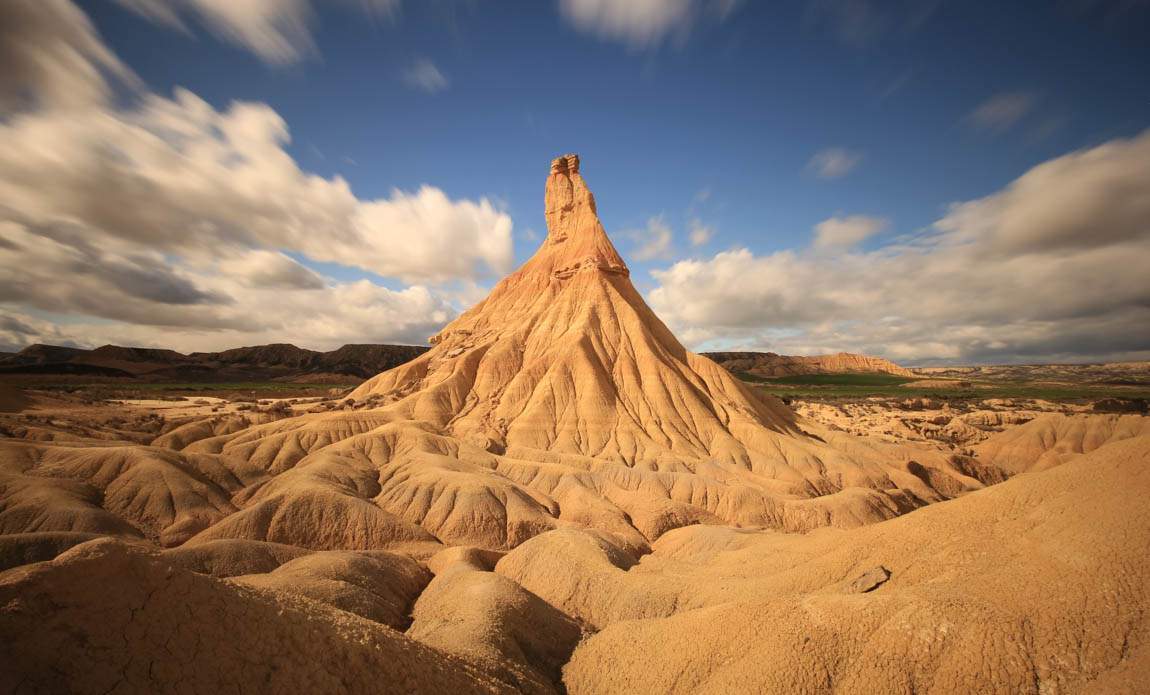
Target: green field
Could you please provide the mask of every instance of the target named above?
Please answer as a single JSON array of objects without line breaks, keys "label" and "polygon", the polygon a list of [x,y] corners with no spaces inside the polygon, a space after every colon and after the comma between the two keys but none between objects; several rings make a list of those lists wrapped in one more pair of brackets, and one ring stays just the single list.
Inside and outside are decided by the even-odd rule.
[{"label": "green field", "polygon": [[775,378],[763,383],[787,385],[820,386],[849,386],[853,387],[896,386],[916,380],[916,379],[883,373],[845,373],[843,374],[825,374],[799,375]]},{"label": "green field", "polygon": [[1035,382],[974,381],[963,387],[945,387],[924,383],[921,387],[911,384],[916,379],[881,373],[801,375],[770,379],[758,377],[743,378],[775,396],[795,398],[827,398],[831,399],[877,397],[926,397],[938,399],[982,399],[999,398],[1032,399],[1055,401],[1084,401],[1108,398],[1135,399],[1150,399],[1150,388],[1143,386],[1122,386],[1110,384],[1055,384]]}]

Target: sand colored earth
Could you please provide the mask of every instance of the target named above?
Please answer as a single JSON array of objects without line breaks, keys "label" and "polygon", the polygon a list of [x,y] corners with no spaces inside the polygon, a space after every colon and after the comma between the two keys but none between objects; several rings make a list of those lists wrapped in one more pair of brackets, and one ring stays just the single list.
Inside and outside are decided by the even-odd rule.
[{"label": "sand colored earth", "polygon": [[[631,600],[617,605],[605,628],[579,646],[565,670],[569,692],[681,691],[686,692],[961,692],[1012,693],[1144,691],[1146,671],[1129,680],[1129,659],[1144,664],[1150,629],[1143,609],[1150,594],[1150,509],[1142,501],[1150,489],[1150,452],[1145,438],[1117,441],[1053,470],[1019,477],[962,499],[931,506],[899,519],[847,531],[825,530],[806,537],[695,527],[669,532],[640,564],[614,577]],[[504,559],[497,568],[569,606],[578,606],[588,583],[577,578],[540,577],[548,568],[516,554],[542,551],[525,545]],[[891,578],[869,593],[853,593],[848,583],[874,566],[887,568]],[[675,654],[653,669],[643,654]]]},{"label": "sand colored earth", "polygon": [[790,407],[685,349],[644,302],[601,224],[575,155],[553,161],[545,189],[548,236],[533,257],[433,339],[433,349],[360,385],[349,397],[309,406],[311,412],[200,412],[176,407],[136,430],[120,422],[80,426],[49,410],[0,437],[0,569],[0,671],[0,688],[17,692],[736,692],[1135,692],[1147,676],[1150,420],[1141,415],[1098,415],[1042,407],[908,408],[896,417],[862,407]]}]

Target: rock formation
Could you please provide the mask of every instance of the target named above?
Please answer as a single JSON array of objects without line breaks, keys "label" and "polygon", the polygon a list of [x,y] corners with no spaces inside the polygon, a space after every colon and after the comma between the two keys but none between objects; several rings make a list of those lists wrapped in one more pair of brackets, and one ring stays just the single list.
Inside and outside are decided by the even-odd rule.
[{"label": "rock formation", "polygon": [[914,372],[883,358],[842,352],[828,355],[806,356],[790,356],[767,352],[712,352],[704,354],[734,373],[744,373],[761,377],[777,377],[818,374],[862,373],[882,373],[914,378]]},{"label": "rock formation", "polygon": [[1150,546],[1150,429],[1141,415],[1046,416],[985,436],[970,455],[952,455],[935,446],[877,442],[798,415],[705,357],[688,352],[646,305],[601,225],[575,155],[555,159],[546,183],[547,238],[532,258],[433,339],[431,350],[366,382],[332,408],[255,424],[241,418],[192,421],[141,443],[28,429],[33,437],[0,439],[0,569],[0,631],[0,690],[21,692],[292,691],[327,692],[1012,692],[1136,691],[1150,667]]},{"label": "rock formation", "polygon": [[[1,522],[6,532],[103,532],[142,536],[167,546],[232,539],[278,543],[319,550],[359,550],[444,544],[507,550],[546,530],[576,526],[596,529],[637,553],[670,529],[699,522],[796,530],[870,523],[983,486],[936,452],[905,453],[840,435],[810,436],[783,403],[743,383],[710,360],[687,351],[643,301],[598,218],[595,201],[580,172],[578,156],[568,155],[554,160],[544,189],[548,236],[532,258],[496,286],[489,296],[432,338],[433,349],[360,385],[342,408],[246,427],[221,421],[185,427],[156,439],[153,447],[77,447],[62,443],[13,445]],[[48,515],[21,512],[23,495],[68,500]],[[59,487],[58,478],[76,480],[84,489]],[[102,495],[104,508],[87,501]]]}]

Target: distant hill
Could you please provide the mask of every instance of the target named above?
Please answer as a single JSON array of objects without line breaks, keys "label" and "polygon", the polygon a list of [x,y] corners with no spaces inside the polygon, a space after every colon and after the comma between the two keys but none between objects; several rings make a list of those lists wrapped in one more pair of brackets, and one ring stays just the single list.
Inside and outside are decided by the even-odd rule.
[{"label": "distant hill", "polygon": [[[356,383],[411,360],[426,351],[429,347],[379,344],[349,344],[328,352],[315,351],[283,343],[234,348],[217,352],[195,352],[187,354],[168,349],[107,345],[89,350],[70,347],[36,344],[15,353],[0,354],[0,374],[57,375],[112,377],[152,381],[205,382],[278,381]],[[883,373],[914,377],[912,372],[882,358],[844,353],[821,356],[788,356],[767,352],[714,352],[704,354],[732,372],[767,378],[814,374]]]},{"label": "distant hill", "polygon": [[712,352],[703,354],[735,374],[742,373],[764,378],[819,374],[868,373],[882,373],[908,377],[916,376],[911,371],[883,358],[842,352],[830,355],[814,356],[790,356],[767,352]]},{"label": "distant hill", "polygon": [[90,350],[68,347],[36,344],[15,353],[0,353],[0,374],[96,376],[155,381],[184,381],[217,382],[284,380],[354,383],[409,361],[426,351],[428,347],[378,344],[347,345],[325,353],[288,344],[275,344],[243,347],[217,352],[180,353],[175,350],[107,345]]}]

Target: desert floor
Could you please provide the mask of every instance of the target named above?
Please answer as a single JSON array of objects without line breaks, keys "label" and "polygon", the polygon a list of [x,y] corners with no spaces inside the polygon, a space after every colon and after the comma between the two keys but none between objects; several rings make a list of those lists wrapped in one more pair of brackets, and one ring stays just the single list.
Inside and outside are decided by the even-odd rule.
[{"label": "desert floor", "polygon": [[[308,413],[359,413],[340,388],[274,384],[153,385],[6,383],[0,395],[4,485],[0,486],[0,621],[6,664],[0,682],[6,691],[142,692],[151,688],[236,691],[253,678],[273,689],[320,691],[719,692],[1141,692],[1150,670],[1145,617],[1150,549],[1150,422],[1137,402],[1079,384],[1012,383],[1013,397],[1000,386],[901,382],[857,376],[758,386],[785,392],[804,432],[834,442],[836,437],[944,456],[985,485],[880,522],[840,520],[797,533],[706,518],[636,541],[575,524],[562,524],[515,543],[456,542],[446,533],[375,538],[370,549],[343,540],[188,539],[165,529],[164,509],[178,510],[180,500],[155,500],[156,493],[207,496],[205,490],[153,481],[173,473],[155,462],[68,459],[69,454],[140,447],[160,460],[222,435],[229,437]],[[251,489],[217,482],[210,487],[234,491],[226,503],[241,508]],[[938,472],[907,457],[907,469],[929,481]],[[1075,391],[1070,399],[1028,398],[1054,389]],[[205,464],[192,477],[227,478]],[[188,470],[191,455],[167,463]],[[60,487],[28,486],[38,476]],[[1118,396],[1140,395],[1129,385]]]}]

